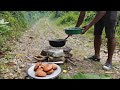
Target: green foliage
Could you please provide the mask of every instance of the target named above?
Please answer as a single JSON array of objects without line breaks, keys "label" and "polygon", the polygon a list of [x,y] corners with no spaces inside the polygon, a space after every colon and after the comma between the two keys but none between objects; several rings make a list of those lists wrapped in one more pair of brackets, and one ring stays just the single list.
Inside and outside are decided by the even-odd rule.
[{"label": "green foliage", "polygon": [[[62,13],[62,10],[59,16],[60,17],[56,17],[56,13],[55,10],[51,16],[52,20],[54,18],[57,25],[63,25],[67,26],[74,25],[75,27],[75,23],[76,24],[78,19],[79,13],[78,11],[63,11]],[[89,22],[91,20],[92,20],[95,14],[95,12],[89,11],[88,11],[85,17],[83,24],[85,24]]]},{"label": "green foliage", "polygon": [[77,19],[77,16],[79,16],[73,13],[75,12],[70,12],[64,15],[58,19],[58,25],[62,24],[63,26],[65,24],[69,26],[76,23]]},{"label": "green foliage", "polygon": [[73,11],[65,12],[66,11],[59,13],[62,14],[58,16],[60,17],[55,17],[56,15],[56,13],[54,11],[53,14],[51,16],[52,20],[54,17],[55,19],[56,24],[59,25],[69,26],[75,24],[77,20],[79,14],[78,13],[80,12],[71,12]]},{"label": "green foliage", "polygon": [[[0,11],[0,19],[4,19],[5,21],[6,23],[6,21],[9,22],[9,25],[0,25],[0,49],[1,51],[3,47],[5,48],[6,43],[8,42],[6,41],[11,41],[19,38],[17,37],[20,37],[21,33],[25,31],[27,27],[28,27],[37,21],[46,14],[44,13],[46,12],[40,11]],[[8,47],[7,45],[6,47]]]},{"label": "green foliage", "polygon": [[106,74],[99,74],[101,75],[96,74],[92,74],[86,73],[87,74],[82,73],[78,73],[72,76],[66,77],[62,76],[61,79],[110,79],[110,76]]},{"label": "green foliage", "polygon": [[87,23],[91,21],[94,17],[95,16],[95,12],[91,11],[87,11],[86,14],[84,21],[84,22],[88,22]]},{"label": "green foliage", "polygon": [[85,74],[79,73],[73,76],[74,79],[109,79],[111,78],[107,75],[103,75],[91,74]]},{"label": "green foliage", "polygon": [[0,25],[0,41],[1,45],[0,43],[0,48],[4,46],[7,40],[10,40],[11,36],[11,32],[12,33],[10,28],[9,27],[9,26],[4,25]]},{"label": "green foliage", "polygon": [[8,21],[10,24],[10,28],[11,26],[13,30],[23,30],[21,29],[26,28],[26,24],[24,18],[24,17],[20,11],[2,11],[4,12],[0,13],[0,17],[4,19],[6,20],[4,21]]},{"label": "green foliage", "polygon": [[22,11],[22,13],[24,16],[26,22],[28,26],[32,25],[35,21],[37,21],[41,18],[49,15],[50,12],[44,11]]}]

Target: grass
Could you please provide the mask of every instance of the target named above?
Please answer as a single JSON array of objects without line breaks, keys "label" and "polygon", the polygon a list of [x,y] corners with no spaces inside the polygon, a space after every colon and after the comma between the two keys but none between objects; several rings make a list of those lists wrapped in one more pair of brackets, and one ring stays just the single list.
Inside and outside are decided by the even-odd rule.
[{"label": "grass", "polygon": [[96,74],[92,74],[86,73],[87,74],[82,73],[78,73],[72,76],[63,76],[63,75],[59,78],[62,79],[110,79],[110,76],[105,74],[99,74],[101,75]]}]

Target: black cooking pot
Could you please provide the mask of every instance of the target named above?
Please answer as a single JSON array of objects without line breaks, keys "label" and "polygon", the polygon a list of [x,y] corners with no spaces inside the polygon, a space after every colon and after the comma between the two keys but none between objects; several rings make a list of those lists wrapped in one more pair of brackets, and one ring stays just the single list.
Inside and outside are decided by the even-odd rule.
[{"label": "black cooking pot", "polygon": [[53,40],[49,40],[49,44],[53,47],[63,47],[65,44],[67,40],[65,39],[57,39]]}]

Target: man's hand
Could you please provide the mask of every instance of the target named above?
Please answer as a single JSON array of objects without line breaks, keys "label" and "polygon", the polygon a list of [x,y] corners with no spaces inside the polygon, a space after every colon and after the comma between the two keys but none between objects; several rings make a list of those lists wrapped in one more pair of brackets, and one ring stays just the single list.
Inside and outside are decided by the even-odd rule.
[{"label": "man's hand", "polygon": [[82,27],[84,31],[81,33],[83,34],[91,27],[88,25],[86,25]]}]

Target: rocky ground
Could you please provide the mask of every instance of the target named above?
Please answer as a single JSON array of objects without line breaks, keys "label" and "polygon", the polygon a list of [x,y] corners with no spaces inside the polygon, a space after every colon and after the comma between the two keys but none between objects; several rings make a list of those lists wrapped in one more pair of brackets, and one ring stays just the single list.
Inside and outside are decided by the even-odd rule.
[{"label": "rocky ground", "polygon": [[[0,58],[0,78],[3,79],[30,79],[30,77],[28,77],[27,72],[28,68],[34,63],[36,62],[32,57],[36,55],[40,55],[40,53],[45,47],[49,46],[49,42],[48,41],[49,39],[62,38],[62,39],[66,37],[67,36],[64,32],[60,27],[56,26],[50,22],[47,18],[44,18],[42,19],[34,25],[33,26],[30,30],[26,31],[23,35],[19,40],[14,42],[15,44],[12,49],[12,51],[7,53],[4,58]],[[71,47],[72,49],[71,53],[73,54],[73,60],[76,65],[77,63],[77,66],[75,66],[68,62],[63,65],[61,65],[62,71],[61,75],[59,76],[68,76],[73,75],[79,72],[87,73],[102,74],[108,74],[112,77],[110,78],[120,78],[120,49],[118,48],[116,48],[113,59],[113,64],[114,68],[110,71],[106,71],[102,70],[102,66],[105,62],[107,58],[107,54],[106,45],[102,45],[101,52],[101,63],[89,61],[84,60],[84,57],[89,56],[94,54],[93,45],[93,40],[92,38],[88,38],[87,35],[73,35],[73,36],[68,38],[68,40],[66,44],[66,46]]]}]

